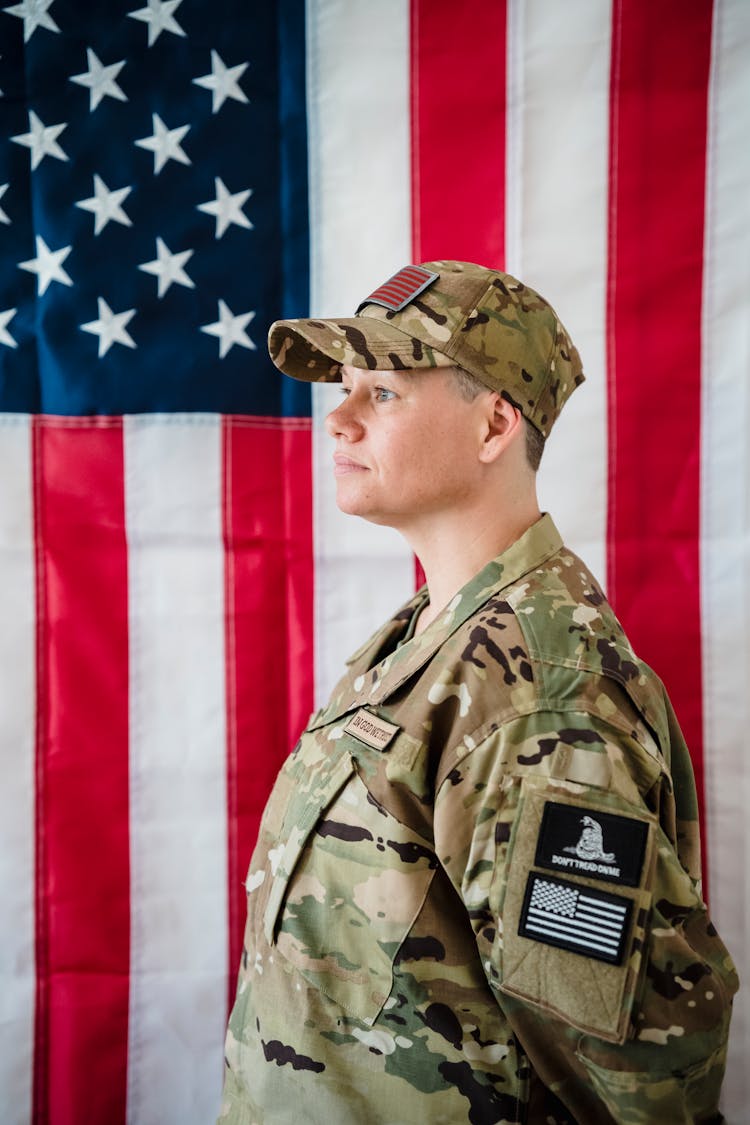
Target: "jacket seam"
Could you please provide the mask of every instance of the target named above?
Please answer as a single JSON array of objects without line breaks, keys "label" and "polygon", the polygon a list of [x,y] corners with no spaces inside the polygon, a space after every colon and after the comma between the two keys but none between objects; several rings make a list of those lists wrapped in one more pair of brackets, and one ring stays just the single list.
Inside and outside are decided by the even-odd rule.
[{"label": "jacket seam", "polygon": [[[478,750],[491,738],[504,728],[516,721],[538,714],[548,713],[559,715],[586,715],[592,718],[603,727],[634,740],[650,760],[657,762],[661,774],[670,776],[663,759],[655,758],[635,735],[630,725],[626,723],[619,724],[611,719],[605,719],[591,706],[581,705],[581,700],[575,707],[550,700],[541,700],[535,705],[503,714],[495,719],[486,720],[471,732],[464,735],[462,740],[441,756],[441,764],[436,776],[435,787],[436,794],[455,767]],[[449,765],[444,765],[446,754],[450,754]]]}]

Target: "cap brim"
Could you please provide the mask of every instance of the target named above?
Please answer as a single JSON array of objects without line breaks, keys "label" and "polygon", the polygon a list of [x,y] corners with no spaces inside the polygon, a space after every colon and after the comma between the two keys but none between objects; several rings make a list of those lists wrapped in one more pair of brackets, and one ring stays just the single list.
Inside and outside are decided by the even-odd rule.
[{"label": "cap brim", "polygon": [[415,338],[401,331],[383,319],[362,315],[357,317],[332,320],[310,319],[280,320],[271,325],[268,337],[269,352],[274,363],[282,372],[296,379],[311,382],[337,382],[341,380],[341,366],[348,365],[361,369],[380,370],[399,370],[452,366],[454,361]]}]

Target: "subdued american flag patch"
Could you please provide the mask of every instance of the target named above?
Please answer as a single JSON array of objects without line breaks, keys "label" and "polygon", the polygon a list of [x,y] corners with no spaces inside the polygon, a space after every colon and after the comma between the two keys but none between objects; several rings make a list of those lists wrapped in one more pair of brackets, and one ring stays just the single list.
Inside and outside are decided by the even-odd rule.
[{"label": "subdued american flag patch", "polygon": [[518,933],[529,939],[558,947],[613,964],[621,964],[633,901],[624,897],[610,894],[565,880],[547,878],[532,872],[529,876]]},{"label": "subdued american flag patch", "polygon": [[437,279],[440,275],[421,266],[409,265],[401,269],[366,298],[358,307],[357,312],[365,305],[369,303],[379,304],[394,312],[403,308]]}]

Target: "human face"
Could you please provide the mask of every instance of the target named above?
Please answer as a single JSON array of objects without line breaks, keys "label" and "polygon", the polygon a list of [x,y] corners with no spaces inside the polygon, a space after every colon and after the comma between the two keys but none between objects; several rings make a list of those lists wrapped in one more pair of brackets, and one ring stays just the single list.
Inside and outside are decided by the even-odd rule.
[{"label": "human face", "polygon": [[481,441],[483,411],[480,397],[471,403],[461,397],[446,370],[373,371],[344,366],[342,370],[342,402],[326,418],[327,431],[335,440],[334,467],[337,489],[337,504],[342,511],[404,531],[462,507],[478,485],[480,474],[478,451]]}]

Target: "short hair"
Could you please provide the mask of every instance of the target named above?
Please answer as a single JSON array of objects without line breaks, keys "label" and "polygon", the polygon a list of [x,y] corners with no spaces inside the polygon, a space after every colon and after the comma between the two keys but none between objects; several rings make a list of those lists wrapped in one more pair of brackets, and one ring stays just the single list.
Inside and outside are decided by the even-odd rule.
[{"label": "short hair", "polygon": [[[456,389],[465,400],[471,402],[482,392],[491,389],[478,378],[457,365],[449,369]],[[532,471],[536,472],[539,467],[545,446],[545,437],[539,430],[524,417],[525,437],[525,449],[527,461]]]}]

